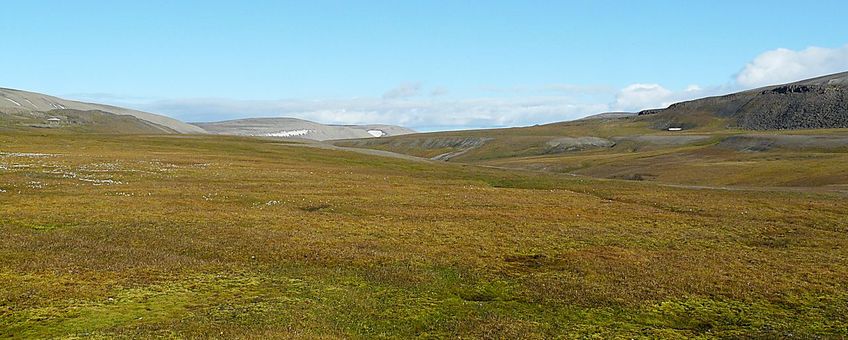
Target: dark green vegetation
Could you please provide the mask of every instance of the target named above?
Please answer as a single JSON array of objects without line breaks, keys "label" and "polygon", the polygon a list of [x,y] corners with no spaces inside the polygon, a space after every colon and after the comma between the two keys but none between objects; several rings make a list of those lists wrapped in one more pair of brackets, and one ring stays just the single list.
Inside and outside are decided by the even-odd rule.
[{"label": "dark green vegetation", "polygon": [[[39,133],[0,132],[0,334],[24,337],[127,336],[322,337],[591,337],[732,337],[848,337],[848,199],[837,191],[785,190],[721,190],[676,188],[648,182],[592,179],[565,175],[447,163],[413,162],[266,140],[212,136],[137,136],[67,134],[47,128]],[[528,135],[518,129],[502,131],[499,137],[456,157],[484,161],[542,153],[551,136],[588,136],[580,131],[596,131],[598,138],[636,134],[646,124],[636,119],[613,125],[599,121],[537,127]],[[583,151],[560,147],[559,155],[597,153],[599,159],[615,159],[608,146],[592,149],[592,141],[581,140]],[[714,136],[675,148],[675,153],[721,147]],[[642,153],[663,153],[666,148],[618,141],[612,151],[631,143]],[[832,174],[837,164],[819,171]]]}]

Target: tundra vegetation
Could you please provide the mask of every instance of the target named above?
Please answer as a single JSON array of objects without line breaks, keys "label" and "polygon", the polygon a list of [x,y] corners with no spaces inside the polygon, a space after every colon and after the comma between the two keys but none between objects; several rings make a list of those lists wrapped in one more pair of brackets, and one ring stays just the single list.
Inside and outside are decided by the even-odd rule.
[{"label": "tundra vegetation", "polygon": [[643,180],[691,186],[774,187],[791,187],[845,189],[848,179],[848,129],[779,130],[759,131],[727,128],[728,120],[711,118],[688,130],[678,131],[657,130],[654,126],[660,117],[652,115],[607,119],[593,119],[519,128],[442,132],[367,139],[333,141],[340,146],[374,149],[450,162],[570,174],[612,179]]},{"label": "tundra vegetation", "polygon": [[[844,337],[848,335],[848,202],[839,188],[699,188],[667,185],[653,181],[628,181],[446,162],[420,162],[315,147],[272,139],[214,136],[80,134],[45,128],[36,132],[2,131],[0,139],[0,336],[39,337],[302,337],[306,338],[443,337],[517,338],[567,337],[638,338],[748,337],[781,338]],[[775,152],[766,158],[745,158],[767,168],[803,162],[805,168],[823,175],[844,174],[844,163],[822,156],[782,160]],[[471,159],[485,152],[515,153],[515,147],[497,149],[498,138],[459,155]],[[550,138],[520,137],[514,139],[543,149]],[[707,138],[694,146],[672,146],[691,151],[719,143]],[[453,144],[434,144],[433,156],[453,151]],[[832,149],[827,157],[845,157]]]}]

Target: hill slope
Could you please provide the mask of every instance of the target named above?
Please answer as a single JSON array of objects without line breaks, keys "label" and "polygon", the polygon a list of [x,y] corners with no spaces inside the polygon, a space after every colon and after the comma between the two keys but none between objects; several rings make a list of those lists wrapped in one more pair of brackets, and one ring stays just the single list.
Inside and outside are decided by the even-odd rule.
[{"label": "hill slope", "polygon": [[35,113],[46,113],[55,110],[96,111],[116,115],[128,115],[153,124],[163,127],[163,131],[168,131],[180,133],[197,134],[206,133],[200,128],[172,118],[151,113],[107,105],[88,103],[69,100],[42,94],[12,89],[0,88],[0,112],[9,115],[25,115]]},{"label": "hill slope", "polygon": [[69,109],[58,109],[45,112],[36,112],[0,113],[0,131],[8,131],[25,130],[34,128],[47,129],[54,129],[60,131],[74,133],[149,134],[173,134],[178,132],[172,129],[129,115],[119,115],[98,110],[85,111]]},{"label": "hill slope", "polygon": [[[714,186],[798,187],[827,186],[834,188],[848,185],[848,130],[836,128],[848,127],[848,102],[845,97],[848,84],[848,72],[788,84],[772,86],[719,97],[707,98],[676,104],[662,110],[643,111],[638,115],[622,113],[603,114],[574,121],[519,128],[441,132],[374,139],[337,141],[333,143],[342,146],[375,149],[437,160],[513,168],[520,168],[610,178],[657,181],[679,185]],[[681,127],[683,131],[668,131],[668,127]]]},{"label": "hill slope", "polygon": [[725,120],[727,127],[757,130],[848,128],[848,72],[844,72],[786,84],[771,86],[715,97],[711,97],[674,104],[665,109],[641,111],[639,116],[650,116],[655,128],[664,129],[674,126],[689,128],[703,126],[713,120]]},{"label": "hill slope", "polygon": [[321,141],[328,140],[364,138],[394,136],[415,133],[411,129],[390,125],[327,125],[305,120],[293,118],[250,118],[245,119],[193,124],[211,133],[229,135],[283,137],[308,139]]}]

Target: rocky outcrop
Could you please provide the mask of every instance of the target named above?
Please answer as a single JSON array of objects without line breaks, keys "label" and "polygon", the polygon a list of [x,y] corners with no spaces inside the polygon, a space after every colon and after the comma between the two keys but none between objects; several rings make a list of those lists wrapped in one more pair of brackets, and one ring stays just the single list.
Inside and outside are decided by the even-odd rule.
[{"label": "rocky outcrop", "polygon": [[698,121],[694,117],[700,115],[711,115],[717,118],[728,120],[728,127],[757,130],[841,128],[848,128],[848,72],[811,79],[789,84],[773,86],[716,97],[712,97],[674,104],[665,109],[641,111],[639,115],[655,122],[654,128],[663,129],[669,124],[687,124],[691,127],[697,127]]},{"label": "rocky outcrop", "polygon": [[740,127],[758,130],[783,129],[848,128],[848,92],[845,87],[834,85],[787,85],[760,92],[739,110],[737,121]]},{"label": "rocky outcrop", "polygon": [[606,148],[614,146],[615,142],[607,139],[596,137],[563,137],[551,140],[546,143],[545,153],[550,154],[589,150],[589,149]]}]

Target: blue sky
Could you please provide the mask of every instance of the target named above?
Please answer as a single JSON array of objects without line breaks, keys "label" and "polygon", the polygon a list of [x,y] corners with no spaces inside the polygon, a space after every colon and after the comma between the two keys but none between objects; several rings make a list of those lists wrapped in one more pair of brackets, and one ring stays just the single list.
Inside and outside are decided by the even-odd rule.
[{"label": "blue sky", "polygon": [[31,1],[5,2],[0,27],[5,46],[0,65],[0,85],[83,100],[111,103],[161,113],[194,122],[252,116],[292,116],[332,123],[395,123],[425,130],[524,125],[572,119],[606,110],[634,110],[660,106],[676,101],[848,69],[848,1],[820,1],[803,5],[790,1],[242,1]]}]

